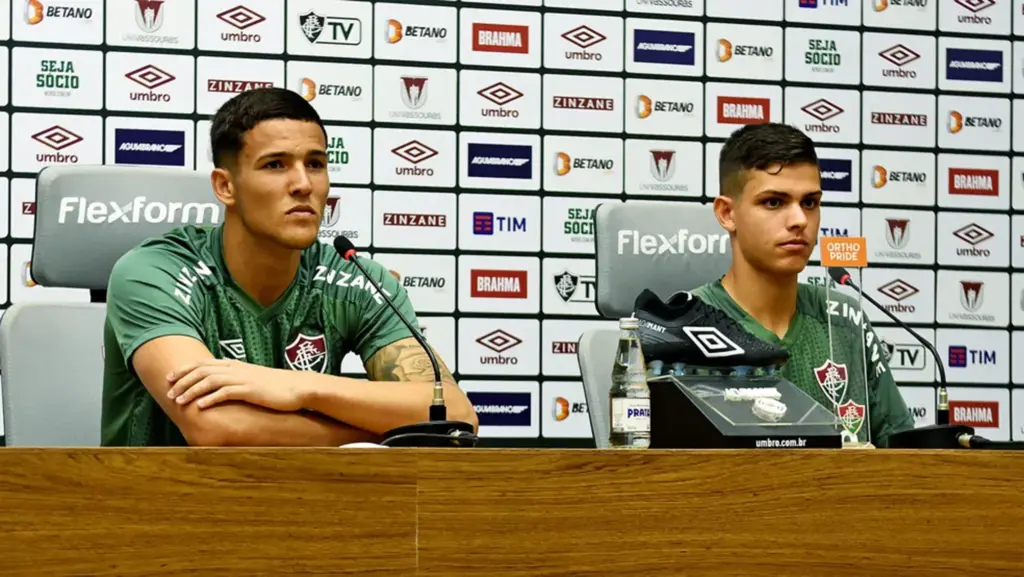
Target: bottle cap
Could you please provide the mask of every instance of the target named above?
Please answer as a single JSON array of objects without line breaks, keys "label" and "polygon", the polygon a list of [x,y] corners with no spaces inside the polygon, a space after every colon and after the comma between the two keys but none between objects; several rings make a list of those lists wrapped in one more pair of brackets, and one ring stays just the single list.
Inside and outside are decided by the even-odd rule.
[{"label": "bottle cap", "polygon": [[624,318],[620,318],[619,324],[621,330],[634,330],[638,328],[639,322],[637,318],[633,317],[626,317]]}]

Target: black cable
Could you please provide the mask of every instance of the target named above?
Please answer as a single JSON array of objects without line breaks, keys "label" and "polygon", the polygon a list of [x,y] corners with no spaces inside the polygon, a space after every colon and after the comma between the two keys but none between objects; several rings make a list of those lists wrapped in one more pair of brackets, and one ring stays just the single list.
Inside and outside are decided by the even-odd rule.
[{"label": "black cable", "polygon": [[958,440],[962,446],[974,449],[997,450],[1024,450],[1024,442],[1018,441],[995,441],[976,435],[968,435],[964,434],[959,436]]}]

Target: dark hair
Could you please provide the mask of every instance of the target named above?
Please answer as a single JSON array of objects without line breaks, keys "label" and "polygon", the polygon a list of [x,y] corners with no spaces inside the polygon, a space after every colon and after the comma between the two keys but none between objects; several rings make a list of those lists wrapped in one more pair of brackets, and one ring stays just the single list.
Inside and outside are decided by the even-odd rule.
[{"label": "dark hair", "polygon": [[733,132],[722,148],[719,159],[719,177],[720,195],[738,196],[745,186],[748,170],[764,170],[774,166],[782,167],[793,164],[819,164],[813,141],[801,131],[789,125],[780,123],[764,123],[745,126]]},{"label": "dark hair", "polygon": [[320,117],[312,105],[296,92],[284,88],[271,87],[247,90],[233,97],[222,105],[213,117],[210,132],[210,140],[213,164],[220,169],[233,163],[244,146],[244,135],[262,121],[278,119],[288,119],[313,122],[320,126],[326,140],[326,130]]}]

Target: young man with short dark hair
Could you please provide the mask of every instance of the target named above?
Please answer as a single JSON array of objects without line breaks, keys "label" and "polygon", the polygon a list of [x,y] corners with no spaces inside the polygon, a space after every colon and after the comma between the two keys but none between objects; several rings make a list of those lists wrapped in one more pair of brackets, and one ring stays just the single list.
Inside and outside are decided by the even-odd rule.
[{"label": "young man with short dark hair", "polygon": [[[101,444],[136,446],[208,445],[233,446],[333,446],[362,441],[377,441],[386,430],[428,419],[434,378],[427,354],[354,266],[317,238],[329,190],[325,129],[314,108],[299,95],[283,88],[255,89],[235,96],[220,108],[212,120],[211,145],[215,168],[210,175],[213,192],[226,209],[223,224],[214,228],[186,226],[145,242],[118,260],[110,277],[104,340],[106,349]],[[478,425],[473,407],[442,363],[445,399],[450,419]],[[415,327],[417,321],[407,293],[386,268],[367,260],[364,265]],[[349,352],[356,352],[364,362],[369,381],[339,377],[341,359]]]},{"label": "young man with short dark hair", "polygon": [[[806,392],[821,405],[843,416],[849,435],[866,442],[868,430],[873,446],[886,446],[889,435],[913,427],[913,421],[892,376],[883,347],[856,300],[835,290],[798,282],[798,275],[805,269],[818,239],[822,191],[819,164],[813,141],[800,131],[783,123],[749,125],[734,132],[720,151],[720,191],[713,204],[716,218],[731,237],[732,265],[723,277],[691,291],[674,294],[667,303],[640,306],[658,309],[661,317],[685,314],[688,321],[720,326],[742,347],[744,362],[762,367],[778,356],[779,349],[789,354],[780,374]],[[693,301],[691,295],[721,312],[706,312]],[[658,336],[648,335],[646,339],[658,347]],[[740,364],[725,357],[713,361]],[[657,297],[642,295],[649,303]],[[672,346],[673,339],[666,339],[665,347]],[[869,392],[865,401],[864,382]]]}]

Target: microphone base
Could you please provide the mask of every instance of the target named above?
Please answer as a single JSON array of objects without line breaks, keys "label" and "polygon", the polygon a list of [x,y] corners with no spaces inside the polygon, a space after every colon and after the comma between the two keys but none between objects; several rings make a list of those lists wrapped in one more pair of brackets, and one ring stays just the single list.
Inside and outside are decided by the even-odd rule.
[{"label": "microphone base", "polygon": [[966,425],[947,425],[934,425],[907,430],[890,436],[888,442],[888,448],[895,449],[965,449],[958,442],[958,437],[963,434],[974,435],[974,428]]},{"label": "microphone base", "polygon": [[465,422],[447,421],[430,421],[402,426],[386,432],[381,444],[390,447],[458,447],[471,448],[476,446],[479,440],[478,436],[474,434],[472,425]]}]

